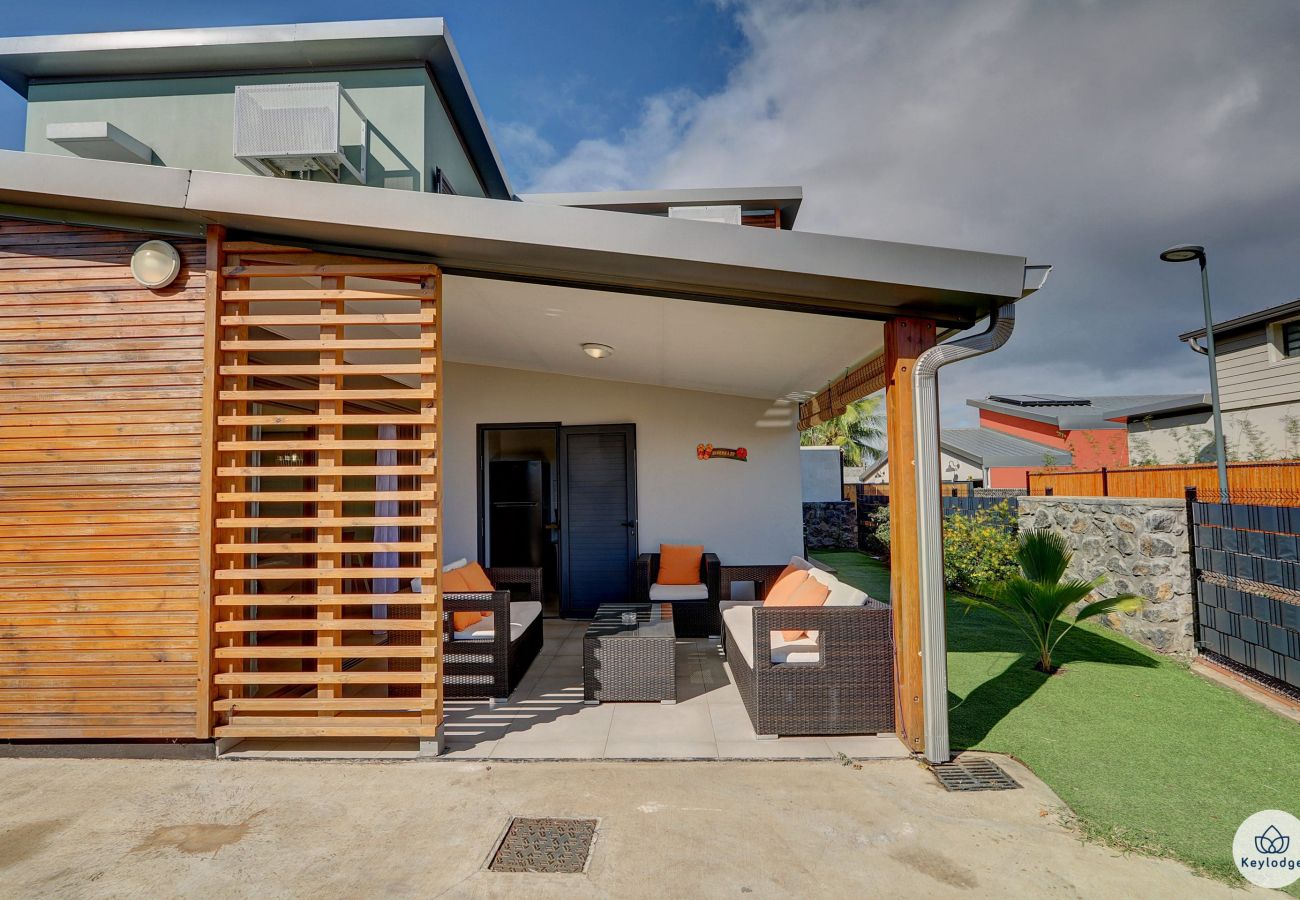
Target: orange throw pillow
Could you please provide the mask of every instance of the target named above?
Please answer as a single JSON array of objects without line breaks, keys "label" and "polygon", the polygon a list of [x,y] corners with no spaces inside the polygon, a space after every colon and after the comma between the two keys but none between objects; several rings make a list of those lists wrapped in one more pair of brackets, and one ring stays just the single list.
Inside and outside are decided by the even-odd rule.
[{"label": "orange throw pillow", "polygon": [[661,544],[659,567],[656,583],[663,585],[696,585],[701,583],[700,571],[703,553],[703,546],[667,545]]},{"label": "orange throw pillow", "polygon": [[[491,593],[494,588],[480,564],[475,562],[442,574],[443,593]],[[490,611],[464,611],[452,613],[453,629],[456,633],[464,631],[491,615]]]},{"label": "orange throw pillow", "polygon": [[[789,600],[781,605],[798,607],[805,606],[823,606],[829,594],[829,588],[817,579],[808,576],[795,590]],[[801,639],[807,635],[806,629],[787,629],[782,631],[782,635],[785,640],[790,641]]]},{"label": "orange throw pillow", "polygon": [[490,593],[494,591],[494,587],[488,578],[484,569],[478,562],[472,562],[465,566],[448,574],[460,574],[466,585],[465,591],[476,593]]},{"label": "orange throw pillow", "polygon": [[808,571],[795,569],[797,570],[781,574],[763,601],[763,606],[782,606],[789,605],[789,600],[802,583],[808,579]]}]

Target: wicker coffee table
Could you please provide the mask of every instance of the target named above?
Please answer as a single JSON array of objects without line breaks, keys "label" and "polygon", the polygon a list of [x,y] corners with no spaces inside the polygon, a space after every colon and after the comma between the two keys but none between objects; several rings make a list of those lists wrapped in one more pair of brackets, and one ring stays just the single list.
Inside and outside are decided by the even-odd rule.
[{"label": "wicker coffee table", "polygon": [[[584,698],[586,703],[615,702],[676,702],[675,661],[675,636],[671,604],[602,604],[584,633],[583,648]],[[629,623],[623,621],[623,613],[635,614],[635,621]]]}]

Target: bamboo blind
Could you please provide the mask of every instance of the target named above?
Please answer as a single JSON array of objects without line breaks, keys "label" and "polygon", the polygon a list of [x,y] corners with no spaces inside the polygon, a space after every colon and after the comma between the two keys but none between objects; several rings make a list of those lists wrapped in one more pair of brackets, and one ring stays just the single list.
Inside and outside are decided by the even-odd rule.
[{"label": "bamboo blind", "polygon": [[214,575],[214,734],[219,737],[374,736],[435,736],[441,719],[441,627],[439,523],[440,272],[433,265],[394,263],[246,242],[223,243],[216,289],[220,312],[215,470]]}]

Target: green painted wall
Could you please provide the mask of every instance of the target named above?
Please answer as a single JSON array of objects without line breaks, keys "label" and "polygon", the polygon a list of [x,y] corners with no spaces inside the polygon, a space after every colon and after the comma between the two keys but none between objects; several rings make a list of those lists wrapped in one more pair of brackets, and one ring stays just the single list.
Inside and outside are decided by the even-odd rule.
[{"label": "green painted wall", "polygon": [[[442,166],[459,193],[482,196],[483,192],[425,69],[420,67],[375,70],[188,77],[31,85],[29,92],[25,149],[31,152],[74,155],[45,138],[47,124],[106,120],[154,149],[156,165],[246,174],[251,171],[232,156],[234,90],[236,85],[339,81],[370,122],[370,141],[367,185],[410,190],[430,190],[434,166]],[[361,150],[359,143],[349,151],[357,161]],[[349,114],[343,115],[346,143]],[[344,183],[356,181],[345,171]],[[329,180],[318,173],[314,179]]]}]

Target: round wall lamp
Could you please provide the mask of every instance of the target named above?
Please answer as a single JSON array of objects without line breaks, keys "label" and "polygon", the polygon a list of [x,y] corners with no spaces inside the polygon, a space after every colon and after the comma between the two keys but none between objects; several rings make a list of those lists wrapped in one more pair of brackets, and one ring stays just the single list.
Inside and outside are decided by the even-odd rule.
[{"label": "round wall lamp", "polygon": [[603,359],[612,355],[615,350],[611,346],[599,343],[586,342],[581,344],[582,349],[586,354],[594,359]]},{"label": "round wall lamp", "polygon": [[159,240],[150,240],[139,245],[133,253],[130,262],[130,267],[133,278],[144,287],[152,289],[163,288],[175,280],[181,269],[181,259],[177,250],[169,243]]}]

